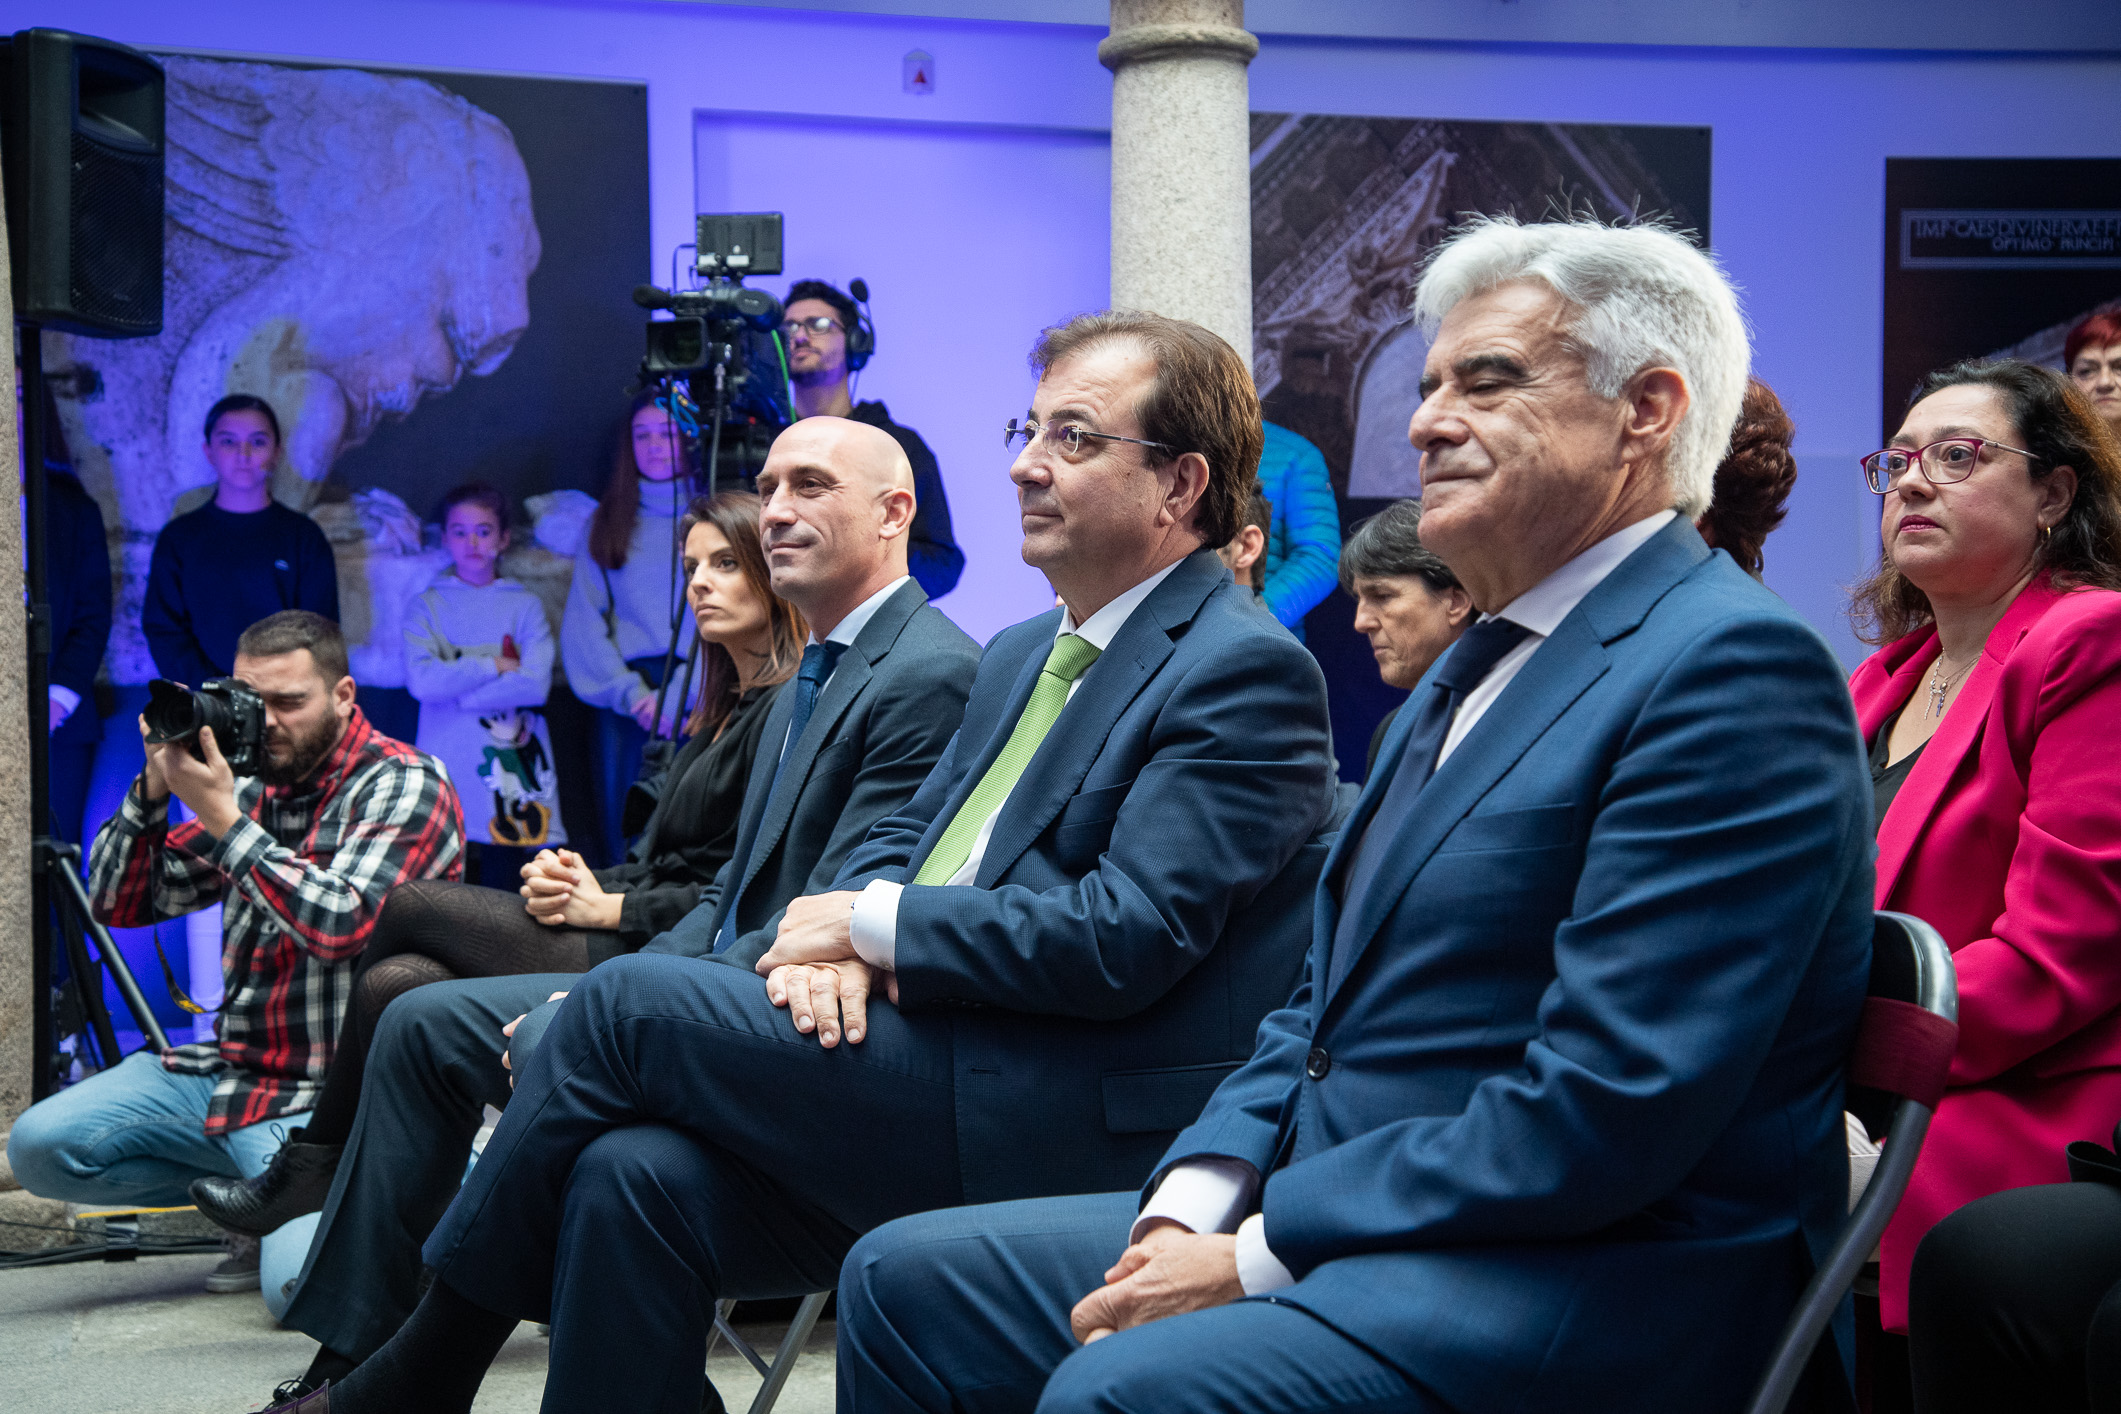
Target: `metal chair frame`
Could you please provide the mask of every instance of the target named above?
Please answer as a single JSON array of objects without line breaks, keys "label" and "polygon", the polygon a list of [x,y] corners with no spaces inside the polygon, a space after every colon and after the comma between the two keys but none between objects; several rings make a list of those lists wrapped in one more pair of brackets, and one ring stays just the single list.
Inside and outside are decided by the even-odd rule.
[{"label": "metal chair frame", "polygon": [[770,1363],[729,1324],[729,1317],[737,1303],[734,1299],[719,1300],[708,1346],[710,1356],[718,1340],[725,1339],[757,1372],[764,1381],[749,1407],[749,1414],[768,1414],[793,1371],[797,1359],[813,1331],[830,1296],[830,1291],[812,1293],[803,1297],[794,1317],[778,1345]]},{"label": "metal chair frame", "polygon": [[[1906,1189],[1933,1112],[1931,1107],[1902,1095],[1895,1099],[1879,1165],[1856,1207],[1801,1296],[1748,1407],[1748,1414],[1782,1414],[1804,1373],[1816,1345],[1878,1243]],[[1956,974],[1948,945],[1930,925],[1909,915],[1879,910],[1876,916],[1870,996],[1912,1003],[1957,1024]],[[1868,1124],[1856,1098],[1850,1104]]]}]

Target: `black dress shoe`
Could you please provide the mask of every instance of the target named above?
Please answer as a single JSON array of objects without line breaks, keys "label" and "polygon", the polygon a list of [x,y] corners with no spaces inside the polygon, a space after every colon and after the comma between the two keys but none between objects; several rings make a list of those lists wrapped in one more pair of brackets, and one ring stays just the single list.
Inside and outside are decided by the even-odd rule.
[{"label": "black dress shoe", "polygon": [[329,1382],[315,1387],[300,1379],[284,1382],[274,1389],[273,1401],[261,1414],[329,1414]]},{"label": "black dress shoe", "polygon": [[262,1237],[295,1218],[323,1209],[344,1145],[307,1144],[292,1138],[284,1142],[265,1172],[249,1179],[211,1177],[194,1180],[188,1190],[199,1211],[217,1225],[237,1233]]}]

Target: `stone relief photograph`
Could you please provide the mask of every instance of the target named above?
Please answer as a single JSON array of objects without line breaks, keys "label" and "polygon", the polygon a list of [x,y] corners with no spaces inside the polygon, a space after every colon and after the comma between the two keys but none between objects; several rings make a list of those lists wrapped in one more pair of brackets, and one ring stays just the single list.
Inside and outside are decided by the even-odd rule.
[{"label": "stone relief photograph", "polygon": [[[139,621],[150,552],[161,526],[209,498],[214,483],[200,431],[205,411],[227,393],[252,393],[274,405],[286,435],[272,495],[317,521],[333,546],[355,675],[365,690],[402,687],[402,608],[447,561],[420,526],[435,497],[463,480],[490,480],[519,501],[545,492],[599,490],[638,353],[640,317],[628,298],[638,259],[648,245],[645,87],[636,84],[310,66],[166,53],[168,132],[164,328],[160,337],[115,341],[47,333],[46,359],[67,444],[111,534],[117,610],[106,669],[114,688],[137,687],[155,676]],[[565,589],[566,560],[521,535],[508,568],[557,604]]]}]

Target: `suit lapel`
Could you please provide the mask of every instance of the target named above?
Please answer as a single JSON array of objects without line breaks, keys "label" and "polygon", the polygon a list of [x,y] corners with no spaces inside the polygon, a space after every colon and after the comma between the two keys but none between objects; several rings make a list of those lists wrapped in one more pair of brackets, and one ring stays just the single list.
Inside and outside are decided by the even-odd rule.
[{"label": "suit lapel", "polygon": [[[817,757],[836,734],[840,723],[875,674],[873,665],[888,653],[901,631],[927,599],[916,583],[909,582],[885,601],[840,658],[798,740],[787,743],[785,765],[775,764],[781,775],[779,787],[765,803],[760,825],[747,856],[741,887],[747,886],[780,842]],[[782,738],[772,734],[777,727],[784,736],[793,712],[794,691],[781,694],[789,709],[768,722],[766,745],[777,747]],[[775,772],[767,771],[770,785]]]},{"label": "suit lapel", "polygon": [[[1211,551],[1190,555],[1137,607],[1081,681],[1010,794],[996,821],[975,880],[980,887],[989,887],[1016,862],[1077,791],[1118,720],[1172,653],[1171,629],[1190,621],[1225,571]],[[993,735],[979,771],[968,779],[976,783],[1014,728],[1047,655],[1035,651],[1012,696],[1012,710]]]},{"label": "suit lapel", "polygon": [[[1881,907],[1889,898],[1916,845],[1964,761],[1977,750],[2008,656],[2058,597],[2044,578],[2022,591],[1989,635],[1957,698],[1909,773],[1879,829],[1876,896]],[[1888,702],[1923,710],[1919,698],[1923,677],[1937,657],[1935,636],[1895,672]],[[1889,704],[1879,722],[1894,709]],[[1903,680],[1908,680],[1904,696],[1900,691]]]},{"label": "suit lapel", "polygon": [[[1391,853],[1365,897],[1360,914],[1354,920],[1354,954],[1342,972],[1342,989],[1382,924],[1443,839],[1595,680],[1607,670],[1607,655],[1586,620],[1573,612],[1538,649],[1425,785],[1401,834],[1387,845]],[[1342,840],[1360,840],[1351,827]],[[1403,752],[1405,733],[1394,727]]]},{"label": "suit lapel", "polygon": [[1173,651],[1168,634],[1146,613],[1137,611],[1084,677],[1011,792],[996,821],[975,882],[987,888],[1021,856],[1079,788],[1115,723]]},{"label": "suit lapel", "polygon": [[[1355,974],[1362,955],[1409,886],[1450,831],[1609,668],[1607,644],[1635,630],[1657,601],[1710,554],[1691,525],[1681,518],[1660,531],[1597,584],[1542,643],[1423,788],[1397,839],[1376,842],[1390,851],[1353,922],[1353,955],[1342,972],[1341,985],[1326,995],[1326,970],[1314,970],[1316,1018]],[[1335,900],[1344,859],[1358,844],[1392,771],[1399,769],[1415,714],[1402,713],[1380,754],[1379,765],[1328,860],[1321,878],[1320,932],[1313,945],[1330,949],[1339,921]],[[1434,667],[1414,692],[1428,692]]]},{"label": "suit lapel", "polygon": [[[777,697],[762,728],[761,740],[747,779],[745,796],[740,816],[738,837],[733,858],[740,861],[740,874],[734,887],[719,900],[719,914],[725,916],[737,896],[756,873],[765,852],[751,847],[758,836],[774,774],[774,758],[791,722],[795,693],[783,690]],[[721,921],[719,915],[715,925],[718,933]]]}]

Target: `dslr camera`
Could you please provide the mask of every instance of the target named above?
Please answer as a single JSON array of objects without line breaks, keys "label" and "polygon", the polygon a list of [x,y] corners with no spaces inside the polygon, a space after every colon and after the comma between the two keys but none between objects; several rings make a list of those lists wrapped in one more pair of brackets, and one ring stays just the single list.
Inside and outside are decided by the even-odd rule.
[{"label": "dslr camera", "polygon": [[242,681],[232,678],[209,679],[196,690],[174,681],[157,678],[150,683],[150,699],[143,714],[148,730],[146,740],[151,744],[183,743],[196,760],[206,759],[198,739],[200,728],[211,728],[222,755],[236,776],[256,776],[264,759],[265,707],[262,697]]}]

